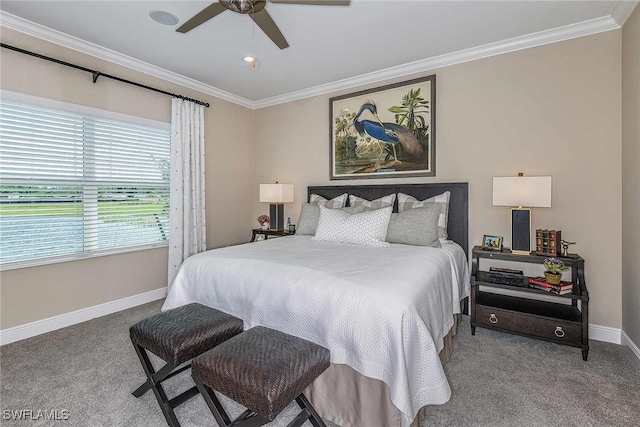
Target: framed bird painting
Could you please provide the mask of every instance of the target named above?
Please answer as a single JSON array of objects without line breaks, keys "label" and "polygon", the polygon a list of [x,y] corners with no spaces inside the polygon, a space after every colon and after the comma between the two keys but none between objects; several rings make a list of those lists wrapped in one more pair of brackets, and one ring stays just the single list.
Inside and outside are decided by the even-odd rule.
[{"label": "framed bird painting", "polygon": [[330,180],[348,179],[435,176],[435,116],[436,86],[435,75],[420,78],[330,98]]}]

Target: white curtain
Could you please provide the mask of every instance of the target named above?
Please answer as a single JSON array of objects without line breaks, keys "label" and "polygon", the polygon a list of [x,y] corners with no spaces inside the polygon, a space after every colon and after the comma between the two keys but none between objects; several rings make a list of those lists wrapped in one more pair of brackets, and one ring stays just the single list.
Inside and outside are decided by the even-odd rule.
[{"label": "white curtain", "polygon": [[179,268],[184,260],[192,255],[206,250],[205,190],[204,169],[204,106],[188,101],[177,98],[172,98],[170,198],[170,229],[169,246],[168,285],[172,285]]}]

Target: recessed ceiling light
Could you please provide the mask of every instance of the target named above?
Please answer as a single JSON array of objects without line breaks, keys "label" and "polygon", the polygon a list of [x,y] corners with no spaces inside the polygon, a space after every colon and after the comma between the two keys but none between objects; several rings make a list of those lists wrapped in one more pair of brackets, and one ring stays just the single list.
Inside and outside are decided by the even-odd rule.
[{"label": "recessed ceiling light", "polygon": [[174,25],[179,22],[178,18],[172,14],[165,11],[150,11],[149,16],[155,21],[161,24],[166,25]]},{"label": "recessed ceiling light", "polygon": [[243,61],[250,64],[255,68],[256,62],[256,58],[255,58],[251,56],[245,56],[243,59]]}]

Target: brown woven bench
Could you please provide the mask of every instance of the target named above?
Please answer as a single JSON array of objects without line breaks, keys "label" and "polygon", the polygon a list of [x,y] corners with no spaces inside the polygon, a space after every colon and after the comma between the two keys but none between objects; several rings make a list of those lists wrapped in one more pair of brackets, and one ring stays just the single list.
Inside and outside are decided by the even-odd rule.
[{"label": "brown woven bench", "polygon": [[[130,337],[147,377],[146,382],[133,392],[134,397],[139,397],[152,389],[168,424],[172,427],[180,427],[173,409],[198,394],[198,389],[194,387],[169,400],[161,384],[164,381],[189,368],[191,365],[179,366],[243,331],[243,323],[240,319],[209,307],[193,303],[157,314],[144,319],[130,327]],[[147,350],[166,361],[166,365],[156,372],[149,358]]]},{"label": "brown woven bench", "polygon": [[[294,420],[290,423],[288,427],[300,427],[308,418],[314,427],[325,427],[324,423],[302,392],[315,379],[330,365],[329,350],[311,342],[277,331],[263,327],[255,327],[234,337],[196,358],[192,362],[192,375],[196,384],[220,427],[239,426],[260,426],[274,420],[279,413],[295,399],[302,410]],[[240,403],[248,409],[234,421],[230,420],[213,390],[217,391]]]}]

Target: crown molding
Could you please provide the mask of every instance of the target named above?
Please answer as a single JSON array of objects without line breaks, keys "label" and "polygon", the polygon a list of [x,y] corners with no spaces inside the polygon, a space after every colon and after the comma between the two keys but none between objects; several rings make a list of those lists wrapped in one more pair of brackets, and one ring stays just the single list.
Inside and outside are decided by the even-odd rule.
[{"label": "crown molding", "polygon": [[7,13],[0,11],[0,23],[5,27],[123,66],[250,109],[258,109],[343,90],[396,78],[502,54],[618,29],[633,11],[639,1],[618,1],[614,7],[612,15],[509,39],[409,63],[280,95],[253,101],[238,96],[206,84],[94,44]]},{"label": "crown molding", "polygon": [[612,17],[608,16],[513,38],[451,53],[392,67],[374,72],[325,84],[275,97],[267,98],[254,102],[255,108],[262,108],[315,96],[400,77],[493,56],[590,35],[621,28]]},{"label": "crown molding", "polygon": [[16,16],[0,10],[0,24],[5,27],[76,51],[126,67],[205,94],[249,108],[254,108],[252,101],[246,99],[206,84],[153,65],[118,52],[41,25]]},{"label": "crown molding", "polygon": [[622,27],[633,12],[636,7],[640,1],[636,0],[631,1],[626,0],[622,1],[617,1],[611,13],[611,17],[617,22],[620,27]]}]

